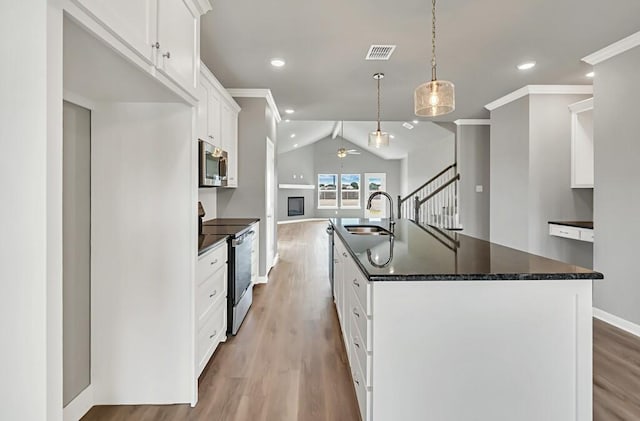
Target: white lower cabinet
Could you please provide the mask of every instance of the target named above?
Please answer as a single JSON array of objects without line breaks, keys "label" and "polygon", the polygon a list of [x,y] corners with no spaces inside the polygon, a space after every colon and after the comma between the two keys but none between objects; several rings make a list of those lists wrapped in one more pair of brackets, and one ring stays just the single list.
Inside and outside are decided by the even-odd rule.
[{"label": "white lower cabinet", "polygon": [[556,224],[549,224],[549,235],[571,239],[584,241],[589,242],[593,242],[594,238],[593,229],[585,228]]},{"label": "white lower cabinet", "polygon": [[195,302],[196,310],[196,351],[197,373],[200,375],[219,344],[226,340],[227,312],[227,244],[224,240],[217,246],[199,257],[196,270],[196,278],[197,282]]},{"label": "white lower cabinet", "polygon": [[334,238],[334,295],[344,342],[351,370],[354,385],[362,419],[366,421],[371,420],[372,396],[372,365],[373,357],[371,336],[372,328],[371,289],[370,283],[364,276],[336,234]]}]

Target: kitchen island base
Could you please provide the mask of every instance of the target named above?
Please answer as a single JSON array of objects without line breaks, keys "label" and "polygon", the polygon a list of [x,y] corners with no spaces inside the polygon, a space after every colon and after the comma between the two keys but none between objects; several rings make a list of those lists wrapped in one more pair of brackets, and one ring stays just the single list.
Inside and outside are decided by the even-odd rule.
[{"label": "kitchen island base", "polygon": [[445,421],[482,420],[501,421],[587,421],[592,419],[592,309],[590,280],[508,281],[372,282],[372,360],[371,411],[375,420],[422,420],[429,419]]}]

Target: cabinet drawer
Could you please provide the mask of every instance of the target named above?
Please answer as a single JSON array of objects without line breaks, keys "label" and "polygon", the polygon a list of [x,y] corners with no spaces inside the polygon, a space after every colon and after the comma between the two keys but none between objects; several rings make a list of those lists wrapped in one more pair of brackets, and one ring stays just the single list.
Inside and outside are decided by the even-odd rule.
[{"label": "cabinet drawer", "polygon": [[371,420],[370,412],[371,400],[371,393],[366,386],[359,368],[357,364],[351,366],[352,376],[353,380],[360,411],[362,421],[367,421]]},{"label": "cabinet drawer", "polygon": [[590,242],[594,242],[594,234],[593,230],[589,229],[581,229],[580,232],[580,240]]},{"label": "cabinet drawer", "polygon": [[580,229],[575,227],[565,226],[561,225],[549,224],[549,234],[552,235],[566,238],[575,239],[580,239]]},{"label": "cabinet drawer", "polygon": [[227,269],[226,264],[211,275],[202,283],[198,286],[196,294],[196,312],[199,321],[203,320],[214,305],[216,305],[218,301],[226,297],[227,287]]},{"label": "cabinet drawer", "polygon": [[208,277],[219,269],[226,265],[227,257],[227,246],[226,242],[222,242],[219,246],[199,257],[196,269],[196,277],[198,285],[205,281]]},{"label": "cabinet drawer", "polygon": [[200,327],[198,334],[198,359],[200,372],[204,368],[215,349],[226,333],[226,300],[220,300],[212,311],[210,312],[209,316]]},{"label": "cabinet drawer", "polygon": [[371,319],[365,313],[357,299],[352,299],[356,297],[352,297],[351,302],[350,300],[349,317],[355,322],[351,325],[355,325],[359,334],[360,339],[362,339],[363,344],[366,345],[366,351],[372,351]]},{"label": "cabinet drawer", "polygon": [[351,359],[351,364],[358,364],[367,388],[372,386],[372,356],[366,349],[366,343],[360,336],[355,320],[352,317],[351,321],[352,325],[350,331],[351,341],[349,345],[351,350],[354,355]]},{"label": "cabinet drawer", "polygon": [[371,300],[370,283],[366,280],[353,260],[349,259],[350,268],[349,272],[349,278],[345,280],[353,289],[355,295],[360,303],[362,308],[365,312],[366,315],[370,316],[372,311]]}]

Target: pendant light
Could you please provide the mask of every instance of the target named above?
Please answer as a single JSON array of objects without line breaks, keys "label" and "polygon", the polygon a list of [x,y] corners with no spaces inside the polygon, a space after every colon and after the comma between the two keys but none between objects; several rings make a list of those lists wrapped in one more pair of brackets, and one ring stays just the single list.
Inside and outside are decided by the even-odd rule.
[{"label": "pendant light", "polygon": [[389,146],[389,134],[381,131],[380,122],[380,80],[385,77],[383,73],[377,73],[373,75],[373,78],[377,80],[377,130],[369,134],[368,147],[374,147],[379,148],[382,146]]},{"label": "pendant light", "polygon": [[451,113],[455,108],[455,88],[452,82],[444,80],[438,80],[436,74],[436,0],[432,0],[432,58],[431,62],[432,72],[432,80],[417,87],[414,93],[414,109],[417,116],[433,117]]}]

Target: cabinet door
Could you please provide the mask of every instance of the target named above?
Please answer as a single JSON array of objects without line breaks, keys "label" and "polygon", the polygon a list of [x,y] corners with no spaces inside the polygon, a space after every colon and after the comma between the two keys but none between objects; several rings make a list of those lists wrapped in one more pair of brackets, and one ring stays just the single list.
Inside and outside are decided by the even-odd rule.
[{"label": "cabinet door", "polygon": [[179,85],[189,92],[195,94],[197,78],[196,73],[196,61],[198,57],[197,46],[199,16],[182,0],[158,0],[158,37],[159,45],[157,66],[161,71]]},{"label": "cabinet door", "polygon": [[214,86],[213,84],[209,84],[208,89],[209,89],[208,114],[208,137],[210,142],[219,147],[225,149],[221,133],[221,96],[218,90]]},{"label": "cabinet door", "polygon": [[225,149],[228,153],[229,162],[228,173],[228,187],[237,187],[238,158],[237,149],[237,142],[238,138],[237,133],[238,117],[236,112],[227,104],[224,101],[221,106],[222,140],[223,149]]},{"label": "cabinet door", "polygon": [[198,97],[197,118],[197,135],[198,139],[204,140],[208,140],[208,99],[209,95],[205,79],[201,76],[201,80],[197,90]]},{"label": "cabinet door", "polygon": [[151,64],[153,63],[154,50],[153,46],[156,42],[157,26],[156,16],[157,8],[157,0],[72,0],[96,19],[110,32],[130,47],[145,60]]}]

